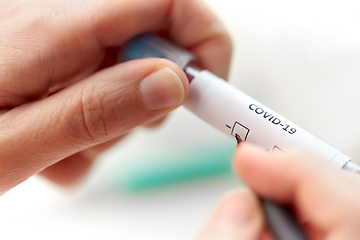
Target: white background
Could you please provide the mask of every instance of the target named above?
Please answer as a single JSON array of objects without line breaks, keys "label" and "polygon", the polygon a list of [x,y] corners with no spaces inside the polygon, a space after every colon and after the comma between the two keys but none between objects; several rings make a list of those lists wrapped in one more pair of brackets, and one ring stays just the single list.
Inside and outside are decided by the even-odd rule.
[{"label": "white background", "polygon": [[[292,1],[284,0],[267,1],[263,0],[245,1],[241,0],[207,0],[228,28],[234,40],[234,56],[229,81],[242,90],[305,129],[329,143],[357,161],[360,157],[358,149],[360,132],[359,122],[360,56],[360,2],[352,0],[333,1],[317,0]],[[182,109],[178,109],[158,132],[138,131],[124,142],[102,157],[87,180],[77,189],[66,191],[57,188],[42,179],[34,177],[9,192],[0,198],[0,222],[2,239],[23,239],[27,238],[52,239],[192,239],[223,193],[240,184],[233,176],[225,175],[166,187],[136,194],[126,194],[111,187],[111,179],[107,176],[110,168],[114,171],[114,162],[125,161],[128,156],[138,149],[139,143],[153,142],[161,145],[164,141],[169,142],[174,134],[181,139],[192,138],[214,139],[218,141],[225,141],[221,134],[213,130]],[[151,150],[145,147],[143,151]]]}]

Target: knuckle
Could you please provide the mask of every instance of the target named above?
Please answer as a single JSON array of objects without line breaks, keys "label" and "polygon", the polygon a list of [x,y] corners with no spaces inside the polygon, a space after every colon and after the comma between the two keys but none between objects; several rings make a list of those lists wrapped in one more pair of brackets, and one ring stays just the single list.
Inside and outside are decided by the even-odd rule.
[{"label": "knuckle", "polygon": [[108,137],[109,129],[111,125],[111,119],[113,119],[113,115],[111,110],[108,106],[110,105],[108,100],[105,94],[99,96],[99,91],[97,91],[96,86],[94,86],[88,89],[83,89],[81,95],[81,108],[82,122],[83,128],[91,139],[97,142],[105,139]]}]

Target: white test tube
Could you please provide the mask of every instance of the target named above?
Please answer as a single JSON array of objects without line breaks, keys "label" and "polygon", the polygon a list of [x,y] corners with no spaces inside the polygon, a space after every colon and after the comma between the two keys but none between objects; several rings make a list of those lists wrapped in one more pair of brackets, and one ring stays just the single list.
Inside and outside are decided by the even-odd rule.
[{"label": "white test tube", "polygon": [[210,72],[206,70],[199,71],[192,67],[186,66],[185,71],[193,76],[190,86],[190,92],[184,106],[208,123],[231,137],[235,138],[235,134],[238,134],[243,141],[255,144],[263,148],[268,151],[287,151],[283,149],[295,148],[311,152],[318,155],[329,162],[341,168],[345,167],[352,162],[350,158],[331,146],[306,131],[254,99],[244,93]]},{"label": "white test tube", "polygon": [[339,151],[301,128],[267,107],[231,85],[229,83],[206,70],[201,70],[193,64],[195,57],[191,53],[156,35],[146,34],[137,37],[130,41],[125,48],[119,55],[118,62],[141,58],[154,57],[166,58],[175,62],[183,69],[189,78],[190,86],[189,96],[183,105],[196,115],[214,127],[235,139],[235,134],[238,134],[243,141],[258,145],[268,151],[284,151],[289,148],[295,148],[314,153],[333,165],[349,170],[360,173],[360,167],[347,156],[343,154]]}]

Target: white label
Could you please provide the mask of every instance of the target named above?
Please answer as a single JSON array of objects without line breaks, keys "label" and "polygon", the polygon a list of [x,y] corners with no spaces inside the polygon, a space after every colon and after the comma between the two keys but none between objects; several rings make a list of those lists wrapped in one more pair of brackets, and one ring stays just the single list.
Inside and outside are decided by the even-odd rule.
[{"label": "white label", "polygon": [[202,70],[200,74],[193,79],[190,85],[190,92],[184,106],[205,121],[226,134],[235,139],[235,134],[238,134],[242,140],[262,147],[268,151],[283,151],[288,148],[297,148],[312,152],[340,167],[344,166],[350,158],[344,155],[337,150],[304,130],[259,102],[232,86],[230,84],[206,70]]}]

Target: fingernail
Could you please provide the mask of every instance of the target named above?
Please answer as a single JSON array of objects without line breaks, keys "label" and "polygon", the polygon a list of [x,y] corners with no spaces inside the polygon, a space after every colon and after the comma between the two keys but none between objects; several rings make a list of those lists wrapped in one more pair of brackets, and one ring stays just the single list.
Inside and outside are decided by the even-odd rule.
[{"label": "fingernail", "polygon": [[174,71],[169,68],[165,67],[158,70],[145,77],[140,84],[140,90],[143,101],[146,107],[150,110],[157,110],[176,107],[180,105],[184,99],[185,95],[184,85],[178,75]]}]

